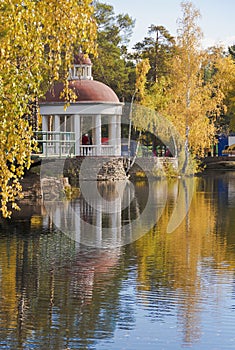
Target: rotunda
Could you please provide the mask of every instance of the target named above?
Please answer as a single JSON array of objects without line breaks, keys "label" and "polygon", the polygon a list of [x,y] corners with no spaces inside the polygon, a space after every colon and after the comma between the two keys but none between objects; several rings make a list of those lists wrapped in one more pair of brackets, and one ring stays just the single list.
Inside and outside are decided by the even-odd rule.
[{"label": "rotunda", "polygon": [[[63,95],[64,85],[60,82],[56,83],[51,90],[46,93],[44,100],[40,101],[40,113],[42,116],[42,155],[45,156],[94,156],[121,156],[121,119],[123,102],[122,104],[113,90],[103,83],[92,79],[92,64],[90,59],[81,53],[75,56],[73,68],[70,71],[68,84],[71,95],[76,98],[65,108],[65,99]],[[86,133],[89,138],[89,142],[85,144],[82,143],[83,137]]]}]

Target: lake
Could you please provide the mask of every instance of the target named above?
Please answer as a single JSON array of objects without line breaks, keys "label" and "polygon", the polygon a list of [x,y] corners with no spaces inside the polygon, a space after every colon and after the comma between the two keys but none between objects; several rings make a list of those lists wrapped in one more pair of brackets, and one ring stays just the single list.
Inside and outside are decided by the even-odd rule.
[{"label": "lake", "polygon": [[74,199],[48,200],[32,203],[22,202],[22,211],[14,214],[12,220],[0,220],[0,349],[20,349],[67,350],[71,349],[122,350],[190,349],[217,350],[235,349],[235,172],[206,173],[202,176],[185,179],[108,183],[85,183],[81,189],[81,196]]}]

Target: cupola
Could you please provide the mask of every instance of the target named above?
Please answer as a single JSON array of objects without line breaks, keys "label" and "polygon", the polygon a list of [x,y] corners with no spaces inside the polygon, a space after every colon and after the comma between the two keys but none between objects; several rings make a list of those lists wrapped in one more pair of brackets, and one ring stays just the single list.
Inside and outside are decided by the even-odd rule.
[{"label": "cupola", "polygon": [[74,64],[72,68],[70,70],[70,76],[69,80],[93,80],[92,73],[92,64],[90,58],[81,53],[80,53],[74,56]]}]

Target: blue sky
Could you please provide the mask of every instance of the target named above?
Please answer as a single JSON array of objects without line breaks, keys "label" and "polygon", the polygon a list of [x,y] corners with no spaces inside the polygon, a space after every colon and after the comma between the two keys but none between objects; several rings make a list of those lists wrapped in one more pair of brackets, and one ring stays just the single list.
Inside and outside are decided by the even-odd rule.
[{"label": "blue sky", "polygon": [[[115,14],[126,13],[131,17],[136,20],[136,24],[133,33],[130,44],[131,47],[137,42],[142,40],[147,34],[148,28],[151,24],[158,25],[163,25],[172,35],[176,35],[177,23],[177,19],[182,16],[180,0],[103,0],[102,2],[112,5],[114,8]],[[204,35],[203,46],[206,47],[219,44],[226,45],[224,46],[235,44],[235,0],[194,0],[192,2],[196,8],[201,12],[201,18],[198,23],[200,26]]]}]

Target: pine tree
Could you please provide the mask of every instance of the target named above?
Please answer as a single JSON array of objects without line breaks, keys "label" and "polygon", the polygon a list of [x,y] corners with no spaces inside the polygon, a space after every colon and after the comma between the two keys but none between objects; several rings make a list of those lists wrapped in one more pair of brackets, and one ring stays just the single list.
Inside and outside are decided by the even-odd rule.
[{"label": "pine tree", "polygon": [[174,53],[175,40],[170,34],[164,26],[157,26],[152,24],[149,28],[148,32],[149,36],[145,37],[143,41],[138,43],[134,47],[134,52],[133,56],[137,61],[141,59],[148,58],[150,65],[150,69],[147,78],[150,86],[159,81],[162,77],[166,77],[169,71],[168,63],[170,58]]},{"label": "pine tree", "polygon": [[104,3],[96,2],[95,5],[95,17],[98,25],[97,34],[98,53],[96,58],[92,58],[93,64],[93,75],[95,79],[104,83],[111,87],[118,96],[121,101],[130,101],[134,88],[134,74],[135,68],[132,62],[127,59],[127,47],[132,31],[135,22],[126,14],[115,15],[113,6]]}]

